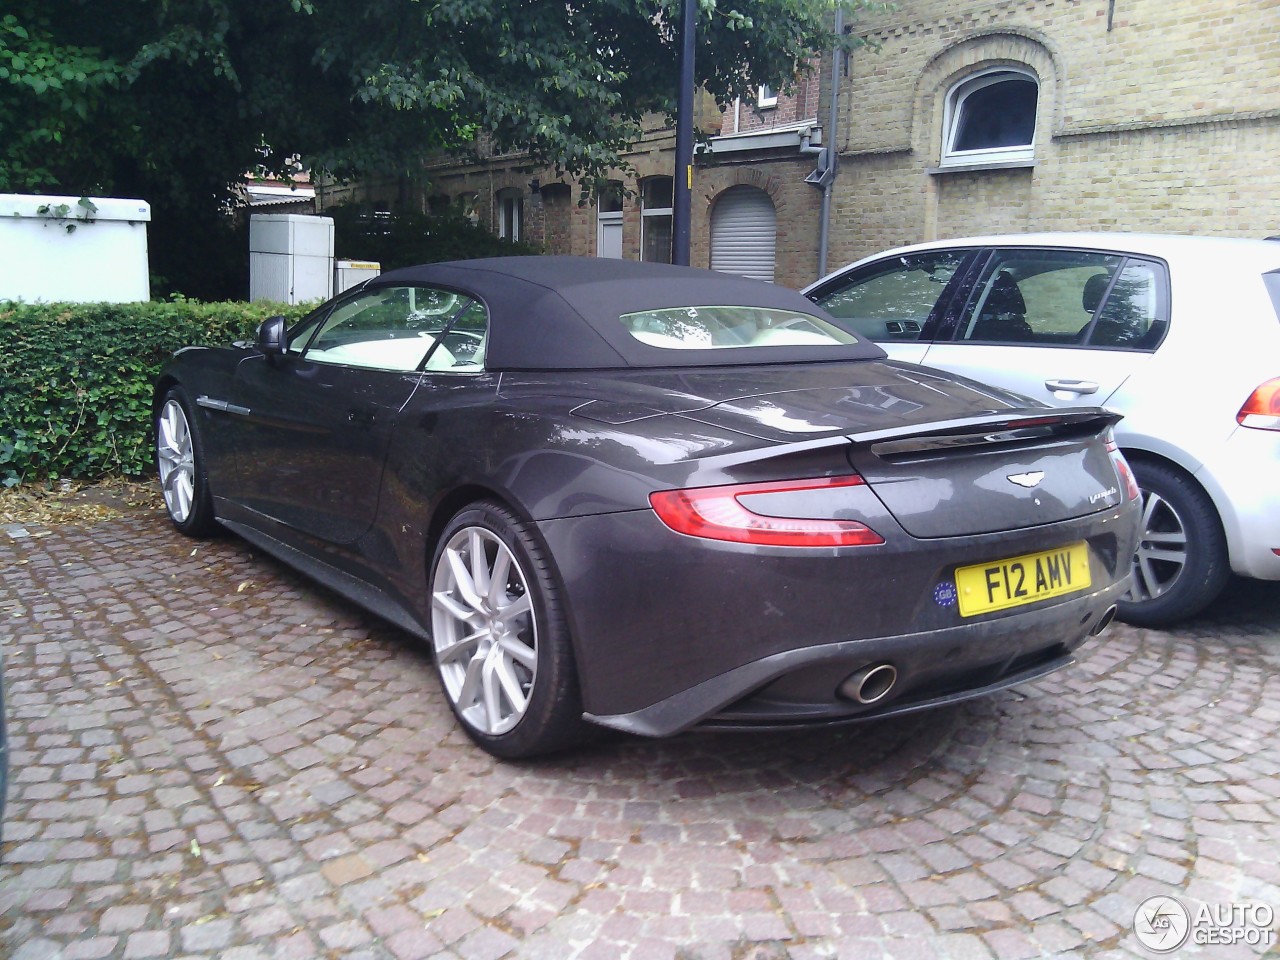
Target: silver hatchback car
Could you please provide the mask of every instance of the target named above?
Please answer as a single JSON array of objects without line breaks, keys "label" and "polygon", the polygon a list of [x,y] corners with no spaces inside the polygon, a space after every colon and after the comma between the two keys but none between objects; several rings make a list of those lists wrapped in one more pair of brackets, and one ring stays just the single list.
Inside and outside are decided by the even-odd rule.
[{"label": "silver hatchback car", "polygon": [[891,358],[941,368],[1058,405],[1097,403],[1124,414],[1115,436],[1133,468],[1144,498],[1142,535],[1133,563],[1133,581],[1119,615],[1133,624],[1165,625],[1198,613],[1220,594],[1231,574],[1280,581],[1280,241],[1108,233],[1052,233],[971,238],[910,245],[861,260],[805,289],[808,296],[882,346]]}]

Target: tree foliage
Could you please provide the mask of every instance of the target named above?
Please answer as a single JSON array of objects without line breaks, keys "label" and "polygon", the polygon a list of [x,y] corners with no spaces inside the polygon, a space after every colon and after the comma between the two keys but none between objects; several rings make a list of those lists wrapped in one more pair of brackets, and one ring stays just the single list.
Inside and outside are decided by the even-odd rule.
[{"label": "tree foliage", "polygon": [[[674,111],[680,0],[370,0],[357,4],[326,0],[140,0],[125,5],[85,0],[7,0],[0,34],[0,191],[137,196],[153,204],[153,248],[161,272],[190,272],[201,250],[227,229],[218,219],[232,198],[228,187],[250,170],[287,175],[295,158],[306,168],[343,179],[378,173],[415,177],[425,152],[469,148],[482,133],[498,149],[527,149],[533,159],[591,179],[615,166],[647,111]],[[728,101],[763,82],[783,87],[809,57],[833,44],[828,21],[832,0],[698,0],[698,78],[714,94]],[[866,0],[847,0],[846,7],[867,6]]]},{"label": "tree foliage", "polygon": [[335,226],[335,256],[340,259],[369,260],[377,262],[383,272],[401,267],[447,260],[502,256],[532,255],[542,252],[536,245],[499,238],[456,211],[427,215],[413,210],[372,218],[352,205],[326,208],[325,214],[333,218]]}]

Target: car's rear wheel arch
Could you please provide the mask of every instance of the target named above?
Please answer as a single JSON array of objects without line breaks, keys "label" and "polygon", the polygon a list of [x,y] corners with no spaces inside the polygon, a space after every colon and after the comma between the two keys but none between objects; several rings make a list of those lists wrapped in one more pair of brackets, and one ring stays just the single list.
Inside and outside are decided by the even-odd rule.
[{"label": "car's rear wheel arch", "polygon": [[[1151,536],[1152,520],[1151,496],[1156,495],[1166,523],[1158,525],[1165,530],[1179,529],[1185,537],[1184,559],[1178,581],[1165,587],[1169,592],[1153,596],[1142,593],[1150,584],[1137,585],[1119,604],[1119,618],[1136,625],[1158,627],[1172,624],[1197,614],[1217,598],[1231,576],[1226,534],[1218,508],[1212,496],[1187,469],[1166,457],[1145,450],[1126,448],[1122,451],[1132,467],[1142,494],[1143,511],[1138,550],[1139,557],[1149,548],[1160,550],[1172,545],[1158,536]],[[1135,561],[1134,572],[1135,579],[1142,575]]]},{"label": "car's rear wheel arch", "polygon": [[477,484],[467,484],[452,489],[440,499],[432,510],[428,525],[425,546],[425,560],[428,567],[438,548],[441,535],[451,520],[461,511],[472,505],[483,501],[497,504],[510,511],[526,523],[532,524],[532,518],[508,497],[490,487]]},{"label": "car's rear wheel arch", "polygon": [[[581,742],[585,734],[575,648],[560,579],[549,550],[532,521],[483,488],[467,488],[446,501],[455,510],[437,509],[433,519],[427,589],[431,599],[433,657],[450,705],[469,736],[490,753],[501,758],[518,759],[561,750]],[[509,683],[523,685],[524,696],[479,695],[471,679],[496,661],[508,661]],[[513,644],[524,651],[515,658],[533,670],[517,678],[518,664],[506,654]],[[482,582],[477,567],[490,568]]]},{"label": "car's rear wheel arch", "polygon": [[[561,598],[568,595],[557,563],[531,516],[512,499],[489,487],[476,484],[467,484],[453,489],[440,500],[433,511],[428,525],[424,555],[424,569],[429,579],[432,572],[432,562],[439,548],[441,538],[450,521],[461,512],[469,507],[482,502],[492,503],[505,508],[527,525],[528,531],[536,541],[545,560],[547,572]],[[564,602],[562,612],[576,664],[583,662],[579,648],[579,634],[571,605]]]}]

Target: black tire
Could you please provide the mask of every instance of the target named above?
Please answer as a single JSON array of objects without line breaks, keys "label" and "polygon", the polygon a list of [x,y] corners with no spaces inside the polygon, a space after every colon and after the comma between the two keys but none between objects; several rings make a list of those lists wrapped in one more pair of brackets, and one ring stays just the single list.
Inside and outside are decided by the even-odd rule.
[{"label": "black tire", "polygon": [[546,551],[528,524],[497,502],[481,501],[464,508],[449,521],[440,537],[431,566],[433,660],[451,708],[469,737],[490,754],[503,759],[520,759],[559,751],[581,743],[585,735],[580,692],[567,625]]},{"label": "black tire", "polygon": [[1157,627],[1170,625],[1200,613],[1220,595],[1231,577],[1226,542],[1218,514],[1208,496],[1190,477],[1175,468],[1156,462],[1134,460],[1131,465],[1142,496],[1142,528],[1133,563],[1131,589],[1118,604],[1118,618],[1135,625]]},{"label": "black tire", "polygon": [[156,446],[156,462],[166,509],[172,523],[184,536],[202,538],[213,534],[218,528],[214,515],[202,438],[190,403],[181,387],[175,386],[167,391],[157,408],[154,426]]}]

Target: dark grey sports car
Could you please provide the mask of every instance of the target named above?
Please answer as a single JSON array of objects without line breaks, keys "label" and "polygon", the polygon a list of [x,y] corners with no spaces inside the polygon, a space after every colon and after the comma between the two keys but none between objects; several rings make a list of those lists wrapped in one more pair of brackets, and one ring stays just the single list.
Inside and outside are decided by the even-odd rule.
[{"label": "dark grey sports car", "polygon": [[181,350],[157,380],[155,403],[158,464],[169,514],[182,533],[204,535],[218,523],[429,642],[448,698],[468,735],[495,756],[520,757],[567,747],[592,723],[654,737],[703,728],[768,728],[834,724],[955,702],[1036,678],[1070,662],[1072,650],[1108,623],[1125,583],[1137,531],[1137,488],[1109,436],[1115,416],[1098,408],[1051,409],[948,374],[896,363],[796,292],[701,270],[601,259],[525,257],[429,265],[390,272],[327,303],[289,330],[281,317],[263,323],[255,343]]}]

